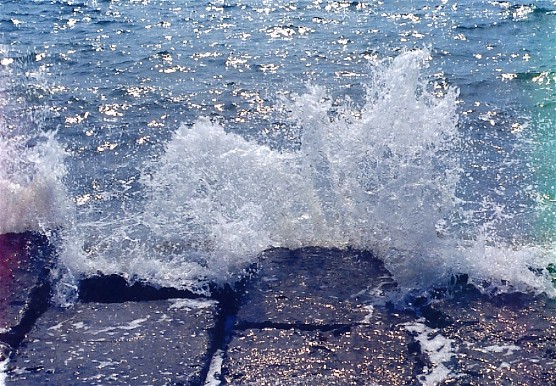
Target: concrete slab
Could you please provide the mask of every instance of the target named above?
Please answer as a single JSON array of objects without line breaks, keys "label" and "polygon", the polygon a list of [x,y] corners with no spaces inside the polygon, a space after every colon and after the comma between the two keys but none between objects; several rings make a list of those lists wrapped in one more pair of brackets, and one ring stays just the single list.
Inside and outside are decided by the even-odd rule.
[{"label": "concrete slab", "polygon": [[[9,363],[0,359],[0,383],[20,385],[95,384],[264,385],[508,385],[556,385],[556,300],[522,294],[488,297],[467,285],[464,276],[451,288],[431,291],[429,299],[419,298],[410,300],[405,311],[394,308],[388,301],[395,298],[395,284],[381,263],[367,253],[308,248],[294,251],[270,250],[261,259],[258,272],[236,293],[229,289],[214,296],[219,300],[199,299],[158,299],[174,292],[138,286],[128,289],[124,278],[87,281],[82,287],[89,291],[89,299],[96,297],[107,303],[80,303],[69,309],[50,308],[38,320]],[[0,342],[4,358],[11,349]],[[12,250],[20,251],[22,245],[14,241]]]},{"label": "concrete slab", "polygon": [[489,297],[466,285],[463,276],[453,288],[430,292],[433,299],[416,299],[406,312],[397,311],[386,302],[395,286],[382,264],[366,254],[305,248],[298,251],[272,250],[261,260],[259,273],[246,285],[246,291],[240,301],[236,319],[222,364],[223,384],[238,385],[453,385],[513,384],[534,385],[556,384],[556,304],[554,300],[522,294]]},{"label": "concrete slab", "polygon": [[33,329],[18,350],[14,359],[9,364],[6,383],[16,385],[116,384],[120,385],[163,384],[198,385],[205,376],[211,358],[210,354],[219,308],[215,301],[209,300],[174,299],[145,302],[134,302],[105,304],[93,303],[76,304],[72,309],[51,308],[39,319]]}]

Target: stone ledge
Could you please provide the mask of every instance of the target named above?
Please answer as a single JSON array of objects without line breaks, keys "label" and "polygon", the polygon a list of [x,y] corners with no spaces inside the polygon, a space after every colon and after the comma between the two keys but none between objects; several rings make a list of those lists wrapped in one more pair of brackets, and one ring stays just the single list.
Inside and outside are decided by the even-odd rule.
[{"label": "stone ledge", "polygon": [[[430,296],[391,303],[396,295],[396,284],[381,262],[364,252],[307,248],[293,251],[282,249],[269,250],[261,256],[257,271],[233,288],[214,288],[213,297],[208,299],[184,291],[152,287],[145,283],[128,284],[124,278],[113,275],[88,278],[81,281],[82,299],[73,308],[61,309],[48,304],[49,289],[44,270],[35,271],[24,268],[26,258],[51,256],[44,239],[12,235],[9,240],[31,240],[31,244],[13,242],[10,256],[22,258],[22,271],[11,264],[9,287],[14,301],[4,299],[2,305],[12,313],[0,340],[0,363],[10,353],[7,372],[0,374],[8,385],[97,384],[265,385],[340,385],[347,384],[436,385],[513,384],[541,385],[556,384],[556,305],[554,300],[522,294],[487,297],[468,285],[464,274],[454,279],[453,287],[431,290]],[[37,242],[41,247],[32,247],[33,239]]]},{"label": "stone ledge", "polygon": [[9,365],[8,384],[20,385],[109,384],[168,384],[199,385],[206,375],[210,359],[210,349],[213,344],[214,335],[219,309],[217,302],[211,300],[174,299],[145,302],[134,302],[103,304],[96,303],[78,304],[69,309],[50,308],[37,322]]}]

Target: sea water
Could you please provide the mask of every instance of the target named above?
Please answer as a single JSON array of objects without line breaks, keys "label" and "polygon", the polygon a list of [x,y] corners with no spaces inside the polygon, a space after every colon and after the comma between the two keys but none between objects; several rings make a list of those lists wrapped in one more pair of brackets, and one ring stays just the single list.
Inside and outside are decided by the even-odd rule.
[{"label": "sea water", "polygon": [[507,1],[192,1],[0,0],[0,233],[32,230],[49,234],[57,249],[56,300],[63,304],[75,299],[77,279],[98,273],[122,275],[131,280],[207,293],[211,284],[234,283],[267,248],[312,246],[368,250],[383,261],[398,282],[401,295],[450,283],[454,276],[464,274],[481,290],[490,293],[521,291],[554,295],[550,266],[554,264],[556,173],[554,148],[556,2],[547,0],[531,2]]}]

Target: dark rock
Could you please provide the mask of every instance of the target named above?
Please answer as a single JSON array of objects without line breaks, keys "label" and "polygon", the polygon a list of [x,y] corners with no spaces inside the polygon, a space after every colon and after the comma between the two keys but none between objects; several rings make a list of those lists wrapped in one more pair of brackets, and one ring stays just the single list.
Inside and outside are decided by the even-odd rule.
[{"label": "dark rock", "polygon": [[161,300],[175,298],[201,298],[201,296],[188,291],[168,287],[158,288],[153,286],[148,283],[138,282],[131,284],[123,277],[115,274],[109,275],[99,274],[91,277],[83,278],[79,284],[79,298],[81,302],[118,303],[132,301],[142,301]]},{"label": "dark rock", "polygon": [[297,325],[312,325],[348,324],[362,322],[368,313],[367,306],[375,301],[369,294],[374,294],[380,297],[386,291],[394,286],[391,276],[380,261],[373,258],[370,254],[352,251],[343,251],[309,248],[295,251],[278,249],[267,252],[261,260],[259,273],[246,285],[245,292],[241,298],[236,322],[239,327],[267,326],[271,323]]},{"label": "dark rock", "polygon": [[369,385],[374,383],[387,384],[412,384],[413,372],[419,372],[423,365],[414,358],[422,353],[409,350],[414,341],[405,324],[415,319],[414,313],[395,313],[386,306],[386,293],[395,287],[390,275],[381,262],[367,253],[310,248],[296,251],[274,250],[267,252],[261,261],[259,271],[246,286],[239,303],[236,322],[223,363],[224,384],[239,385],[340,385],[354,384]]},{"label": "dark rock", "polygon": [[246,291],[241,299],[222,368],[225,385],[333,385],[362,384],[513,385],[537,385],[556,384],[556,307],[553,300],[522,294],[513,294],[490,297],[480,293],[463,279],[454,280],[453,288],[431,289],[430,295],[412,301],[407,312],[398,311],[388,302],[396,287],[383,265],[369,255],[350,251],[305,249],[297,251],[272,250],[261,260],[259,273],[246,286]]},{"label": "dark rock", "polygon": [[494,297],[480,296],[469,296],[464,292],[452,298],[439,300],[430,306],[441,311],[451,319],[453,323],[438,329],[438,333],[450,340],[452,344],[454,365],[452,374],[442,383],[446,385],[552,385],[556,384],[556,361],[553,354],[556,343],[556,306],[555,301],[542,296],[537,297],[525,294],[513,294]]},{"label": "dark rock", "polygon": [[135,302],[102,304],[92,303],[77,304],[71,309],[51,308],[39,319],[31,332],[19,348],[8,369],[8,384],[35,385],[94,384],[170,384],[199,385],[208,369],[213,341],[213,333],[217,323],[218,307],[217,302],[211,300],[189,299],[174,299],[148,302]]},{"label": "dark rock", "polygon": [[412,375],[413,362],[407,348],[410,339],[402,324],[392,326],[356,326],[340,331],[301,331],[297,329],[251,329],[238,332],[228,349],[224,364],[224,376],[226,384],[231,385],[368,385],[376,384],[393,385],[413,384]]},{"label": "dark rock", "polygon": [[[266,252],[261,258],[258,271],[236,287],[214,287],[213,298],[161,300],[169,296],[186,297],[192,295],[177,290],[156,288],[140,283],[129,285],[123,278],[112,276],[88,278],[81,282],[82,302],[69,309],[51,308],[40,316],[47,306],[48,285],[39,279],[47,274],[48,259],[37,266],[35,256],[49,256],[48,248],[32,247],[41,241],[30,235],[6,238],[3,258],[4,296],[2,306],[9,313],[0,342],[0,367],[5,366],[4,357],[12,356],[5,375],[7,384],[171,384],[250,385],[486,385],[556,385],[556,301],[520,293],[487,297],[470,285],[464,275],[454,279],[453,287],[434,289],[415,298],[399,299],[394,281],[381,262],[367,253],[309,248],[293,251],[278,249]],[[132,299],[142,302],[112,303]]]}]

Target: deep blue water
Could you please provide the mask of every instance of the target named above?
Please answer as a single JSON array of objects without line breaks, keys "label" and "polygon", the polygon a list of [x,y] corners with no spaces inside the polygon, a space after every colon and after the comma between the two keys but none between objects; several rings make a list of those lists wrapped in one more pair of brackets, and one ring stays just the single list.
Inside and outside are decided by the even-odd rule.
[{"label": "deep blue water", "polygon": [[262,1],[0,1],[0,73],[2,164],[0,208],[7,214],[1,232],[59,229],[61,292],[82,275],[117,272],[131,279],[203,291],[206,281],[226,282],[233,279],[266,248],[311,246],[367,248],[383,259],[405,290],[426,288],[465,271],[474,283],[502,291],[520,290],[553,293],[547,266],[553,259],[552,199],[556,196],[554,151],[556,2],[552,1]]}]

